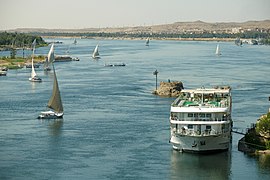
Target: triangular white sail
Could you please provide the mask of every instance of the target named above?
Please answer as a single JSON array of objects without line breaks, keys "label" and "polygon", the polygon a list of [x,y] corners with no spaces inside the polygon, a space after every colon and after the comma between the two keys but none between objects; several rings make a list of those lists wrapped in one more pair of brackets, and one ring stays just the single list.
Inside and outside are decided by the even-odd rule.
[{"label": "triangular white sail", "polygon": [[34,56],[36,41],[36,39],[35,39],[32,44],[33,49],[32,58],[32,65],[31,63],[32,67],[31,76],[29,79],[29,81],[34,82],[41,82],[42,81],[41,78],[37,77],[37,75],[35,71],[34,64]]},{"label": "triangular white sail", "polygon": [[92,55],[93,58],[99,58],[99,53],[98,49],[99,45],[97,44]]},{"label": "triangular white sail", "polygon": [[35,52],[36,40],[36,39],[35,39],[32,44],[33,54],[33,56]]},{"label": "triangular white sail", "polygon": [[54,50],[54,44],[52,44],[49,52],[48,55],[47,59],[45,60],[44,67],[45,70],[50,70],[49,66],[50,66],[51,63],[55,61]]},{"label": "triangular white sail", "polygon": [[37,76],[36,72],[35,71],[33,61],[33,57],[32,60],[32,68],[31,77],[32,79]]},{"label": "triangular white sail", "polygon": [[54,62],[55,58],[54,53],[54,45],[53,43],[48,54],[48,62],[50,63]]},{"label": "triangular white sail", "polygon": [[219,43],[216,48],[216,50],[215,54],[217,55],[221,55],[219,45]]}]

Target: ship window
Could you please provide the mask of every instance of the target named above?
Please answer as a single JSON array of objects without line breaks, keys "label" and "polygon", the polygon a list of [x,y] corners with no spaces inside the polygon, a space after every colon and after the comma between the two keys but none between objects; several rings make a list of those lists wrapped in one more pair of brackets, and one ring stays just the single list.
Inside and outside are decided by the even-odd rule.
[{"label": "ship window", "polygon": [[188,113],[188,117],[193,117],[193,114],[192,113]]},{"label": "ship window", "polygon": [[194,117],[198,117],[198,113],[194,113]]},{"label": "ship window", "polygon": [[210,125],[206,125],[206,130],[210,130],[211,128],[211,126]]},{"label": "ship window", "polygon": [[205,115],[206,114],[202,113],[201,112],[200,117],[205,117]]},{"label": "ship window", "polygon": [[193,125],[191,124],[189,124],[188,127],[188,129],[193,129]]},{"label": "ship window", "polygon": [[211,118],[211,114],[209,112],[208,114],[207,112],[206,117]]}]

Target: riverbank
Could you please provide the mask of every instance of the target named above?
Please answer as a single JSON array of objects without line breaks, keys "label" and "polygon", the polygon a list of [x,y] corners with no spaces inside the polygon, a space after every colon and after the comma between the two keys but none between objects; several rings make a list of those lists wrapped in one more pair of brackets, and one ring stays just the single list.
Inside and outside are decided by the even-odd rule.
[{"label": "riverbank", "polygon": [[[0,67],[7,67],[9,69],[18,69],[22,68],[28,64],[31,64],[32,62],[32,58],[30,57],[25,58],[19,57],[17,57],[13,59],[4,57],[0,57]],[[34,63],[43,63],[45,58],[44,56],[38,56],[34,58]]]},{"label": "riverbank", "polygon": [[[0,57],[0,67],[6,67],[8,69],[19,69],[25,67],[27,65],[31,65],[32,62],[32,58],[30,57],[25,58],[19,57],[13,59],[4,57]],[[55,56],[55,62],[64,62],[75,61],[79,61],[79,59],[77,58],[73,58],[70,56]],[[34,57],[34,64],[43,64],[44,62],[46,57],[45,56],[39,55]]]}]

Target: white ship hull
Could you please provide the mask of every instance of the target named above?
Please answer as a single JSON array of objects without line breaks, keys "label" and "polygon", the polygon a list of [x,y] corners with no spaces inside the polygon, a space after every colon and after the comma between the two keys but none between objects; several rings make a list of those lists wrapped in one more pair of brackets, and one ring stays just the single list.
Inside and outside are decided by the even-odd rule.
[{"label": "white ship hull", "polygon": [[175,134],[171,136],[170,143],[172,143],[173,147],[173,149],[181,151],[192,152],[200,152],[200,153],[204,152],[223,151],[228,150],[230,146],[231,140],[231,134],[232,133],[228,132],[226,133],[217,135],[205,136],[195,136],[179,135],[175,135]]},{"label": "white ship hull", "polygon": [[178,98],[172,103],[171,108],[170,120],[171,134],[170,142],[175,150],[196,152],[201,153],[208,153],[216,151],[223,151],[228,150],[231,144],[231,130],[232,126],[231,111],[231,98],[230,87],[217,87],[215,88],[205,88],[189,90],[182,90]]},{"label": "white ship hull", "polygon": [[62,118],[64,113],[58,113],[51,111],[44,111],[46,112],[41,112],[41,113],[38,117],[38,119],[53,119]]}]

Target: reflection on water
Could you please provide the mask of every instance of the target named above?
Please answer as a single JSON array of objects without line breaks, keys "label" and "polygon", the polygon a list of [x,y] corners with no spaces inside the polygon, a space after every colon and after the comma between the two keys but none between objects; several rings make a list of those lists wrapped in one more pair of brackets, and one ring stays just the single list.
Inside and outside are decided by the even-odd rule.
[{"label": "reflection on water", "polygon": [[36,85],[36,83],[35,82],[31,82],[31,88],[33,93],[35,93]]},{"label": "reflection on water", "polygon": [[53,75],[53,71],[49,70],[50,71],[45,70],[43,71],[45,76],[50,76],[48,77],[52,78],[54,74]]},{"label": "reflection on water", "polygon": [[258,156],[258,159],[259,163],[258,163],[260,168],[262,168],[262,169],[270,171],[270,155],[268,154],[262,154]]},{"label": "reflection on water", "polygon": [[63,125],[63,121],[65,120],[62,119],[51,119],[47,120],[41,120],[42,123],[47,124],[49,129],[50,135],[55,136],[60,136],[61,134],[61,129]]},{"label": "reflection on water", "polygon": [[171,179],[204,179],[225,180],[230,179],[231,171],[231,151],[214,154],[209,155],[205,155],[184,153],[183,153],[173,150],[172,149],[171,158]]}]

